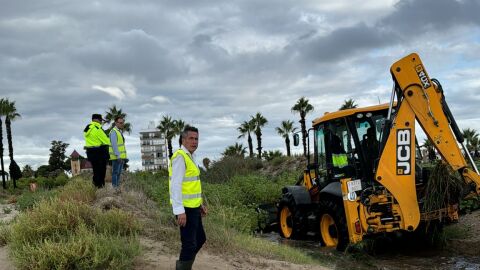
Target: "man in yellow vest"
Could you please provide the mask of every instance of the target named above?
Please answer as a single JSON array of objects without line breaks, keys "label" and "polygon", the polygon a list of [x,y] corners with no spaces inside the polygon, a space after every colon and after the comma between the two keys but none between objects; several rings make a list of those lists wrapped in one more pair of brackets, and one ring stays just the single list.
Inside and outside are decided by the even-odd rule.
[{"label": "man in yellow vest", "polygon": [[96,187],[100,188],[105,185],[105,180],[106,168],[109,157],[108,150],[110,143],[109,139],[105,132],[102,128],[102,124],[103,120],[101,114],[93,114],[91,123],[86,126],[84,130],[85,146],[86,151],[88,159],[92,165],[93,171],[93,182]]},{"label": "man in yellow vest", "polygon": [[200,178],[200,171],[195,162],[194,153],[198,146],[198,129],[191,126],[186,126],[181,135],[182,141],[181,147],[172,155],[169,166],[169,174],[170,178],[169,183],[170,199],[175,216],[176,214],[177,223],[180,227],[180,232],[182,245],[179,260],[176,261],[176,270],[191,269],[196,255],[206,240],[202,222],[202,217],[206,215],[207,211],[206,207],[202,203],[202,194]]},{"label": "man in yellow vest", "polygon": [[127,156],[125,144],[125,140],[123,134],[123,130],[125,122],[124,118],[120,116],[116,116],[114,120],[115,125],[111,130],[109,135],[110,139],[109,156],[112,163],[112,185],[118,192],[120,185],[120,178],[123,166],[127,158]]}]

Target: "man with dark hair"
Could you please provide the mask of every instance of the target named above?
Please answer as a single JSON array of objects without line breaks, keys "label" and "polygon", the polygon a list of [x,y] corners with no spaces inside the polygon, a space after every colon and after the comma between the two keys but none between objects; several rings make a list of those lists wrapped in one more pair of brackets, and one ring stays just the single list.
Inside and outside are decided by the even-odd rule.
[{"label": "man with dark hair", "polygon": [[127,154],[125,144],[125,140],[123,134],[123,130],[125,122],[124,118],[120,116],[116,116],[114,120],[115,125],[111,130],[109,135],[111,143],[109,149],[109,157],[112,162],[112,185],[118,193],[120,185],[120,178],[123,166],[127,158]]},{"label": "man with dark hair", "polygon": [[181,134],[182,144],[180,148],[173,155],[170,161],[169,172],[170,179],[169,183],[170,201],[180,229],[181,240],[182,244],[179,260],[176,261],[176,269],[186,269],[191,270],[196,255],[206,241],[206,238],[202,222],[202,217],[206,215],[207,211],[206,207],[202,203],[202,194],[200,178],[200,171],[195,161],[194,153],[198,146],[198,129],[191,126],[186,126]]},{"label": "man with dark hair", "polygon": [[86,151],[88,159],[92,165],[93,171],[93,182],[96,187],[99,188],[103,187],[105,184],[105,180],[106,168],[109,156],[108,152],[108,148],[110,144],[110,141],[105,132],[102,128],[102,124],[103,120],[101,114],[93,114],[91,123],[86,126],[84,130],[85,146]]}]

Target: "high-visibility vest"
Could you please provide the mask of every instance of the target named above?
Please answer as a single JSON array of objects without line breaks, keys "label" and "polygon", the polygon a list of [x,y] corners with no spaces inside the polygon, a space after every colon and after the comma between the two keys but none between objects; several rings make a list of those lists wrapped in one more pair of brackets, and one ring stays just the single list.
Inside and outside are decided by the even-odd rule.
[{"label": "high-visibility vest", "polygon": [[[127,155],[124,140],[123,136],[119,130],[115,127],[111,129],[110,134],[113,132],[115,132],[117,137],[117,144],[118,150],[120,153],[120,159],[126,159],[127,157]],[[116,160],[118,159],[115,153],[111,144],[110,143],[109,150],[110,160]]]},{"label": "high-visibility vest", "polygon": [[98,147],[104,145],[110,145],[110,141],[109,139],[102,128],[101,124],[94,121],[93,121],[84,129],[85,147],[87,148],[94,147]]},{"label": "high-visibility vest", "polygon": [[[200,178],[200,170],[187,153],[183,150],[179,148],[172,156],[168,170],[169,170],[169,192],[171,197],[171,193],[172,162],[172,161],[180,155],[183,157],[185,164],[185,168],[186,168],[182,183],[182,201],[184,207],[195,208],[201,206],[202,202],[202,194]],[[172,199],[170,197],[170,203],[172,203]]]},{"label": "high-visibility vest", "polygon": [[339,154],[332,153],[332,156],[333,166],[337,168],[342,168],[348,165],[348,161],[347,156],[345,153],[341,153]]}]

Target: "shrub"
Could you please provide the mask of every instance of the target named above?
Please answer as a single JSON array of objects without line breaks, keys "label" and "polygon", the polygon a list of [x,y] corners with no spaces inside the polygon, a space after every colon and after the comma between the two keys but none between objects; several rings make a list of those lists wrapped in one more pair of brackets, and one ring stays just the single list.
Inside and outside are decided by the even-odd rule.
[{"label": "shrub", "polygon": [[202,171],[201,179],[206,182],[215,183],[223,183],[229,181],[233,176],[238,175],[243,175],[252,173],[257,170],[263,167],[262,161],[257,159],[251,158],[246,158],[235,156],[226,156],[220,160],[213,163],[207,171]]},{"label": "shrub", "polygon": [[0,246],[4,246],[5,245],[10,241],[10,237],[11,233],[10,226],[2,223],[0,223]]},{"label": "shrub", "polygon": [[19,248],[12,251],[12,255],[17,265],[21,269],[130,269],[134,257],[140,253],[140,244],[133,238],[126,238],[104,234],[98,234],[89,230],[88,228],[83,225],[78,228],[76,233],[67,238],[63,238],[59,241],[48,239],[39,242],[27,243]]},{"label": "shrub", "polygon": [[94,218],[98,213],[94,211],[86,204],[72,201],[62,201],[58,199],[51,199],[40,202],[30,211],[19,214],[16,221],[12,226],[12,235],[11,239],[14,245],[22,245],[22,243],[34,243],[43,239],[57,239],[65,236],[70,232],[76,230],[80,223],[94,224]]},{"label": "shrub", "polygon": [[40,189],[35,192],[26,191],[16,198],[17,205],[17,209],[21,211],[28,210],[26,209],[31,209],[35,204],[45,199],[51,198],[57,194],[57,191],[53,191]]},{"label": "shrub", "polygon": [[[103,212],[83,202],[70,199],[53,198],[39,202],[31,211],[21,213],[17,218],[16,222],[11,226],[11,230],[7,237],[2,237],[8,241],[12,256],[19,269],[128,269],[134,257],[139,254],[139,244],[135,237],[140,229],[140,225],[131,215],[119,209]],[[92,192],[89,186],[81,182],[77,181],[69,184],[60,194],[73,194],[77,198],[83,199],[91,197],[90,195],[80,195],[69,191],[78,188],[78,192]]]},{"label": "shrub", "polygon": [[92,202],[95,198],[96,189],[94,185],[89,181],[77,177],[68,182],[62,189],[58,196],[62,200],[73,200],[81,202]]},{"label": "shrub", "polygon": [[95,228],[98,233],[109,234],[113,235],[126,236],[133,235],[139,232],[141,228],[139,223],[131,214],[119,209],[113,209],[106,212],[101,213],[95,218],[94,223]]}]

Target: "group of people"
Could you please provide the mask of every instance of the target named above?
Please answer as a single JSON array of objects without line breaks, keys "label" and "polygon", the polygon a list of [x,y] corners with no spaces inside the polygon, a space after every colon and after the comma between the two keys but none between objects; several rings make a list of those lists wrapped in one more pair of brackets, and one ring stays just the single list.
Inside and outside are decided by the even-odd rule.
[{"label": "group of people", "polygon": [[[170,201],[175,218],[180,230],[180,236],[182,244],[179,258],[176,262],[176,270],[191,270],[196,256],[206,240],[206,236],[201,219],[207,214],[207,209],[203,203],[199,168],[195,161],[194,153],[198,147],[199,135],[198,129],[192,126],[186,126],[180,136],[181,147],[171,156],[168,168]],[[93,114],[91,123],[84,128],[85,146],[88,160],[92,163],[93,173],[93,182],[96,187],[100,188],[105,185],[105,177],[108,160],[112,161],[112,184],[115,188],[119,188],[122,169],[127,157],[123,132],[125,119],[117,116],[114,120],[115,125],[111,130],[108,137],[102,127],[103,120],[101,114]]]},{"label": "group of people", "polygon": [[112,163],[112,186],[118,190],[120,186],[120,178],[123,166],[127,160],[127,154],[125,144],[125,140],[123,134],[123,130],[125,122],[124,118],[120,116],[115,117],[114,122],[114,126],[109,132],[108,137],[102,127],[103,121],[101,114],[92,114],[92,121],[86,126],[84,130],[85,146],[87,158],[92,165],[93,173],[93,184],[98,188],[102,188],[105,184],[106,169],[109,159]]}]

